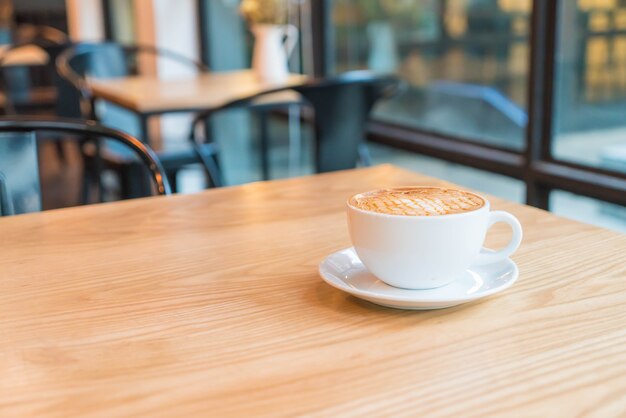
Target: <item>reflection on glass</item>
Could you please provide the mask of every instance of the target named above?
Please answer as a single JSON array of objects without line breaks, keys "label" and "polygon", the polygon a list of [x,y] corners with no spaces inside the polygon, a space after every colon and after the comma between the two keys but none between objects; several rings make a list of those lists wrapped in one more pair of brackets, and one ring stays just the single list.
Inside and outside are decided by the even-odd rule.
[{"label": "reflection on glass", "polygon": [[555,89],[555,139],[553,143],[553,153],[556,158],[626,173],[626,75],[626,2],[616,0],[580,0],[561,2]]},{"label": "reflection on glass", "polygon": [[334,60],[331,70],[337,73],[357,69],[369,69],[380,72],[395,72],[407,81],[408,89],[395,99],[377,110],[376,116],[380,119],[408,126],[426,129],[519,150],[524,148],[524,133],[527,122],[526,105],[526,88],[528,76],[528,34],[532,0],[332,0]]}]

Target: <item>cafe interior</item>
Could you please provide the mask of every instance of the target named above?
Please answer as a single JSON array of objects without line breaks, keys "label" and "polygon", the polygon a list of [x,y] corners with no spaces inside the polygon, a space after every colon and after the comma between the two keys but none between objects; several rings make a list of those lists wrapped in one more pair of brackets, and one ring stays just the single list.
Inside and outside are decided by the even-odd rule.
[{"label": "cafe interior", "polygon": [[[626,68],[626,1],[617,0],[0,0],[0,416],[530,416],[626,416]],[[391,200],[398,213],[358,206],[366,199],[396,199],[396,192],[435,193],[453,189],[482,201],[475,210],[437,205],[401,215],[407,200]],[[435,286],[423,283],[425,275],[459,264],[472,244],[472,260]]]}]

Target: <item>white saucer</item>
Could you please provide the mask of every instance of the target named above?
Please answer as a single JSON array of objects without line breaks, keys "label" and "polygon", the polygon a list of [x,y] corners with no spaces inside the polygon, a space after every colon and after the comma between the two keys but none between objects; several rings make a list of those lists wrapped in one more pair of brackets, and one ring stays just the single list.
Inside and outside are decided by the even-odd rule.
[{"label": "white saucer", "polygon": [[358,257],[353,248],[347,248],[330,255],[322,261],[319,267],[319,272],[324,281],[336,288],[362,299],[387,307],[402,309],[423,310],[447,308],[486,297],[502,291],[509,287],[517,280],[519,273],[517,265],[509,259],[483,266],[474,266],[467,270],[463,276],[448,285],[439,288],[424,290],[410,290],[393,287],[379,280],[368,271]]}]

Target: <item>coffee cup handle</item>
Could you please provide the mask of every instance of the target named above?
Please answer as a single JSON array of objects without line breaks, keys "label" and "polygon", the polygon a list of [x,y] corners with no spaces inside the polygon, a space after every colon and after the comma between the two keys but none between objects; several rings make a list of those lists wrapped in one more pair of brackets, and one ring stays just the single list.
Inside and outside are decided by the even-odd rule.
[{"label": "coffee cup handle", "polygon": [[521,225],[518,219],[510,213],[502,211],[494,211],[489,213],[489,218],[487,228],[488,229],[495,224],[501,222],[507,223],[511,228],[513,233],[510,242],[503,248],[494,252],[481,252],[475,264],[480,265],[490,264],[507,258],[513,254],[518,248],[521,243],[523,234]]}]

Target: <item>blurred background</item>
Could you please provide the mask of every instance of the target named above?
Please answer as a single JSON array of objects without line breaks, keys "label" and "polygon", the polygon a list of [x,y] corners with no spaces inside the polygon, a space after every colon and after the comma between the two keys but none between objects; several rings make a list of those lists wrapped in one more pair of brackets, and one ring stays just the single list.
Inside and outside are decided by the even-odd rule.
[{"label": "blurred background", "polygon": [[[377,103],[368,126],[368,143],[373,163],[391,163],[505,198],[534,205],[574,219],[626,232],[626,30],[626,0],[365,0],[296,0],[288,2],[288,22],[299,29],[299,41],[289,60],[289,71],[322,78],[362,69],[398,75],[405,87],[394,98]],[[239,10],[239,0],[0,0],[0,39],[7,45],[12,43],[11,33],[21,25],[44,25],[68,34],[72,42],[109,40],[125,44],[156,44],[201,61],[214,72],[250,68],[254,39]],[[227,186],[260,180],[257,131],[258,123],[244,108],[217,116],[213,128],[222,152],[223,173]],[[313,135],[305,110],[301,116],[278,112],[269,119],[271,179],[313,173],[311,146]],[[80,203],[57,180],[79,175],[56,161],[52,149],[40,153],[42,176],[48,173],[45,182],[57,194],[48,192],[48,207]],[[21,113],[52,112],[56,103],[54,93],[46,94],[46,75],[41,68],[28,74],[40,88],[21,109]],[[109,105],[100,120],[140,137],[139,127],[125,111]],[[180,172],[178,191],[184,193],[203,189],[202,170],[191,165]],[[191,115],[159,116],[159,135],[164,136],[187,129]],[[175,67],[156,61],[156,73],[176,77]]]}]

